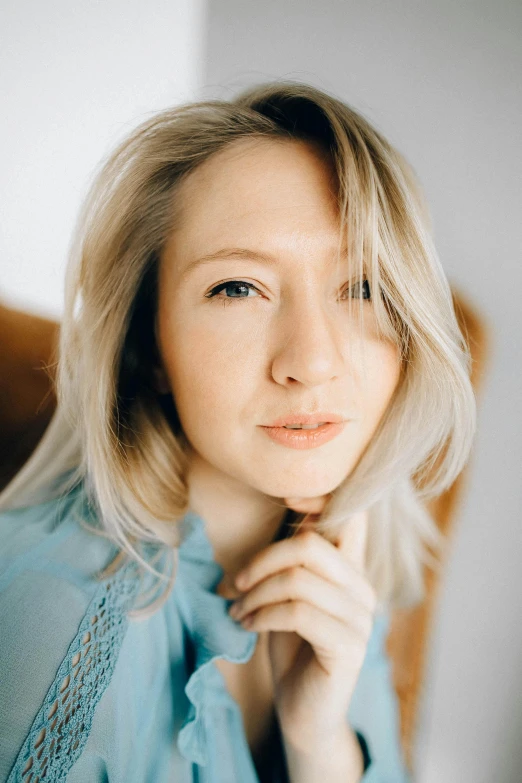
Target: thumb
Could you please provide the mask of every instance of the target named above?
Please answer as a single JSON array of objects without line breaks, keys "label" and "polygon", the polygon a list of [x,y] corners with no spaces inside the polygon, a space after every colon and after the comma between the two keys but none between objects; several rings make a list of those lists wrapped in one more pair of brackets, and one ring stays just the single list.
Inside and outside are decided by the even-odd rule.
[{"label": "thumb", "polygon": [[338,538],[337,547],[345,557],[360,573],[365,573],[366,567],[366,555],[368,532],[369,515],[367,509],[351,515],[341,531]]}]

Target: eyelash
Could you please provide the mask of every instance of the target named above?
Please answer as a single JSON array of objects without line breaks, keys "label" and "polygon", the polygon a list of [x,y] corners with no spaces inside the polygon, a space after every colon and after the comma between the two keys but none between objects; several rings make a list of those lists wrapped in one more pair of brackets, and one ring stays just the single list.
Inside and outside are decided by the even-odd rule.
[{"label": "eyelash", "polygon": [[[244,281],[236,280],[232,280],[220,284],[214,287],[205,297],[211,299],[222,302],[224,306],[231,304],[235,301],[243,299],[254,298],[256,297],[234,297],[218,296],[221,290],[228,288],[230,286],[245,286],[253,290],[258,291],[258,289],[252,284]],[[368,280],[365,278],[362,285],[367,284],[367,291],[370,292]],[[362,298],[371,301],[371,292],[369,296]],[[355,282],[352,287],[352,288],[359,284],[360,281]]]}]

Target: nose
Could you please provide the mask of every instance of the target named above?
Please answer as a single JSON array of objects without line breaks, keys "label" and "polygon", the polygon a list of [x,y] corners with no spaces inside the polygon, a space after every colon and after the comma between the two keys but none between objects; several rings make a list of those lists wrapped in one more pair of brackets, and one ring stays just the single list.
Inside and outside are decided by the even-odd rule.
[{"label": "nose", "polygon": [[286,385],[292,382],[298,382],[308,387],[312,387],[323,384],[342,376],[346,370],[344,352],[346,336],[343,332],[341,319],[329,310],[333,305],[327,305],[311,292],[286,306],[285,311],[278,320],[275,327],[277,331],[277,345],[272,365],[272,377],[279,384]]}]

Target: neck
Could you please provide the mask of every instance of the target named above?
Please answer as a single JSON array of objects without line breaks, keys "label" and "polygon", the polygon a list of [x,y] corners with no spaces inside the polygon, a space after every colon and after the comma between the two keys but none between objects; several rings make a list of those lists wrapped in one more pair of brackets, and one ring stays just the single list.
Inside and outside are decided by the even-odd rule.
[{"label": "neck", "polygon": [[190,460],[187,476],[190,508],[204,519],[207,534],[213,548],[215,560],[223,568],[226,577],[233,579],[236,573],[251,560],[255,554],[268,546],[276,536],[287,510],[282,498],[273,498],[241,483],[216,469],[197,455],[193,455]]}]

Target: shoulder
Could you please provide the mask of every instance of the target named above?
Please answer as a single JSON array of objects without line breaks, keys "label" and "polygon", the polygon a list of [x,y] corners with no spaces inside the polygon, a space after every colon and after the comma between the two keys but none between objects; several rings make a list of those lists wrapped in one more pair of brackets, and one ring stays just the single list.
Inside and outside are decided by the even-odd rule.
[{"label": "shoulder", "polygon": [[[0,511],[0,532],[2,540],[2,549],[0,553],[0,567],[3,581],[12,577],[13,572],[19,573],[29,570],[38,570],[40,564],[44,568],[53,563],[59,566],[60,561],[68,563],[86,573],[95,570],[103,557],[114,556],[117,550],[113,543],[107,538],[93,534],[92,529],[102,531],[95,512],[88,500],[82,482],[67,491],[38,504],[10,509]],[[89,559],[86,563],[83,556],[77,556],[82,548]]]},{"label": "shoulder", "polygon": [[74,636],[88,608],[106,589],[98,574],[117,554],[117,548],[106,538],[93,534],[83,524],[92,524],[94,518],[81,489],[77,488],[67,494],[39,505],[0,512],[0,538],[2,545],[0,556],[0,618],[2,626],[0,645],[0,659],[3,666],[19,666],[21,661],[31,662],[31,650],[45,651],[44,662],[51,667],[59,661],[51,656],[54,650],[59,657],[64,642]]},{"label": "shoulder", "polygon": [[[117,555],[117,548],[107,539],[93,534],[83,524],[93,522],[82,491],[78,489],[46,503],[0,513],[0,538],[2,545],[0,560],[0,670],[0,734],[2,738],[0,757],[0,780],[6,780],[11,770],[21,772],[26,765],[36,765],[43,775],[45,759],[51,779],[59,781],[65,765],[71,766],[81,751],[89,730],[95,707],[109,680],[117,657],[116,653],[126,629],[126,610],[131,608],[138,582],[133,564],[126,565],[111,578],[100,580],[98,573]],[[59,732],[61,743],[54,742]]]}]

